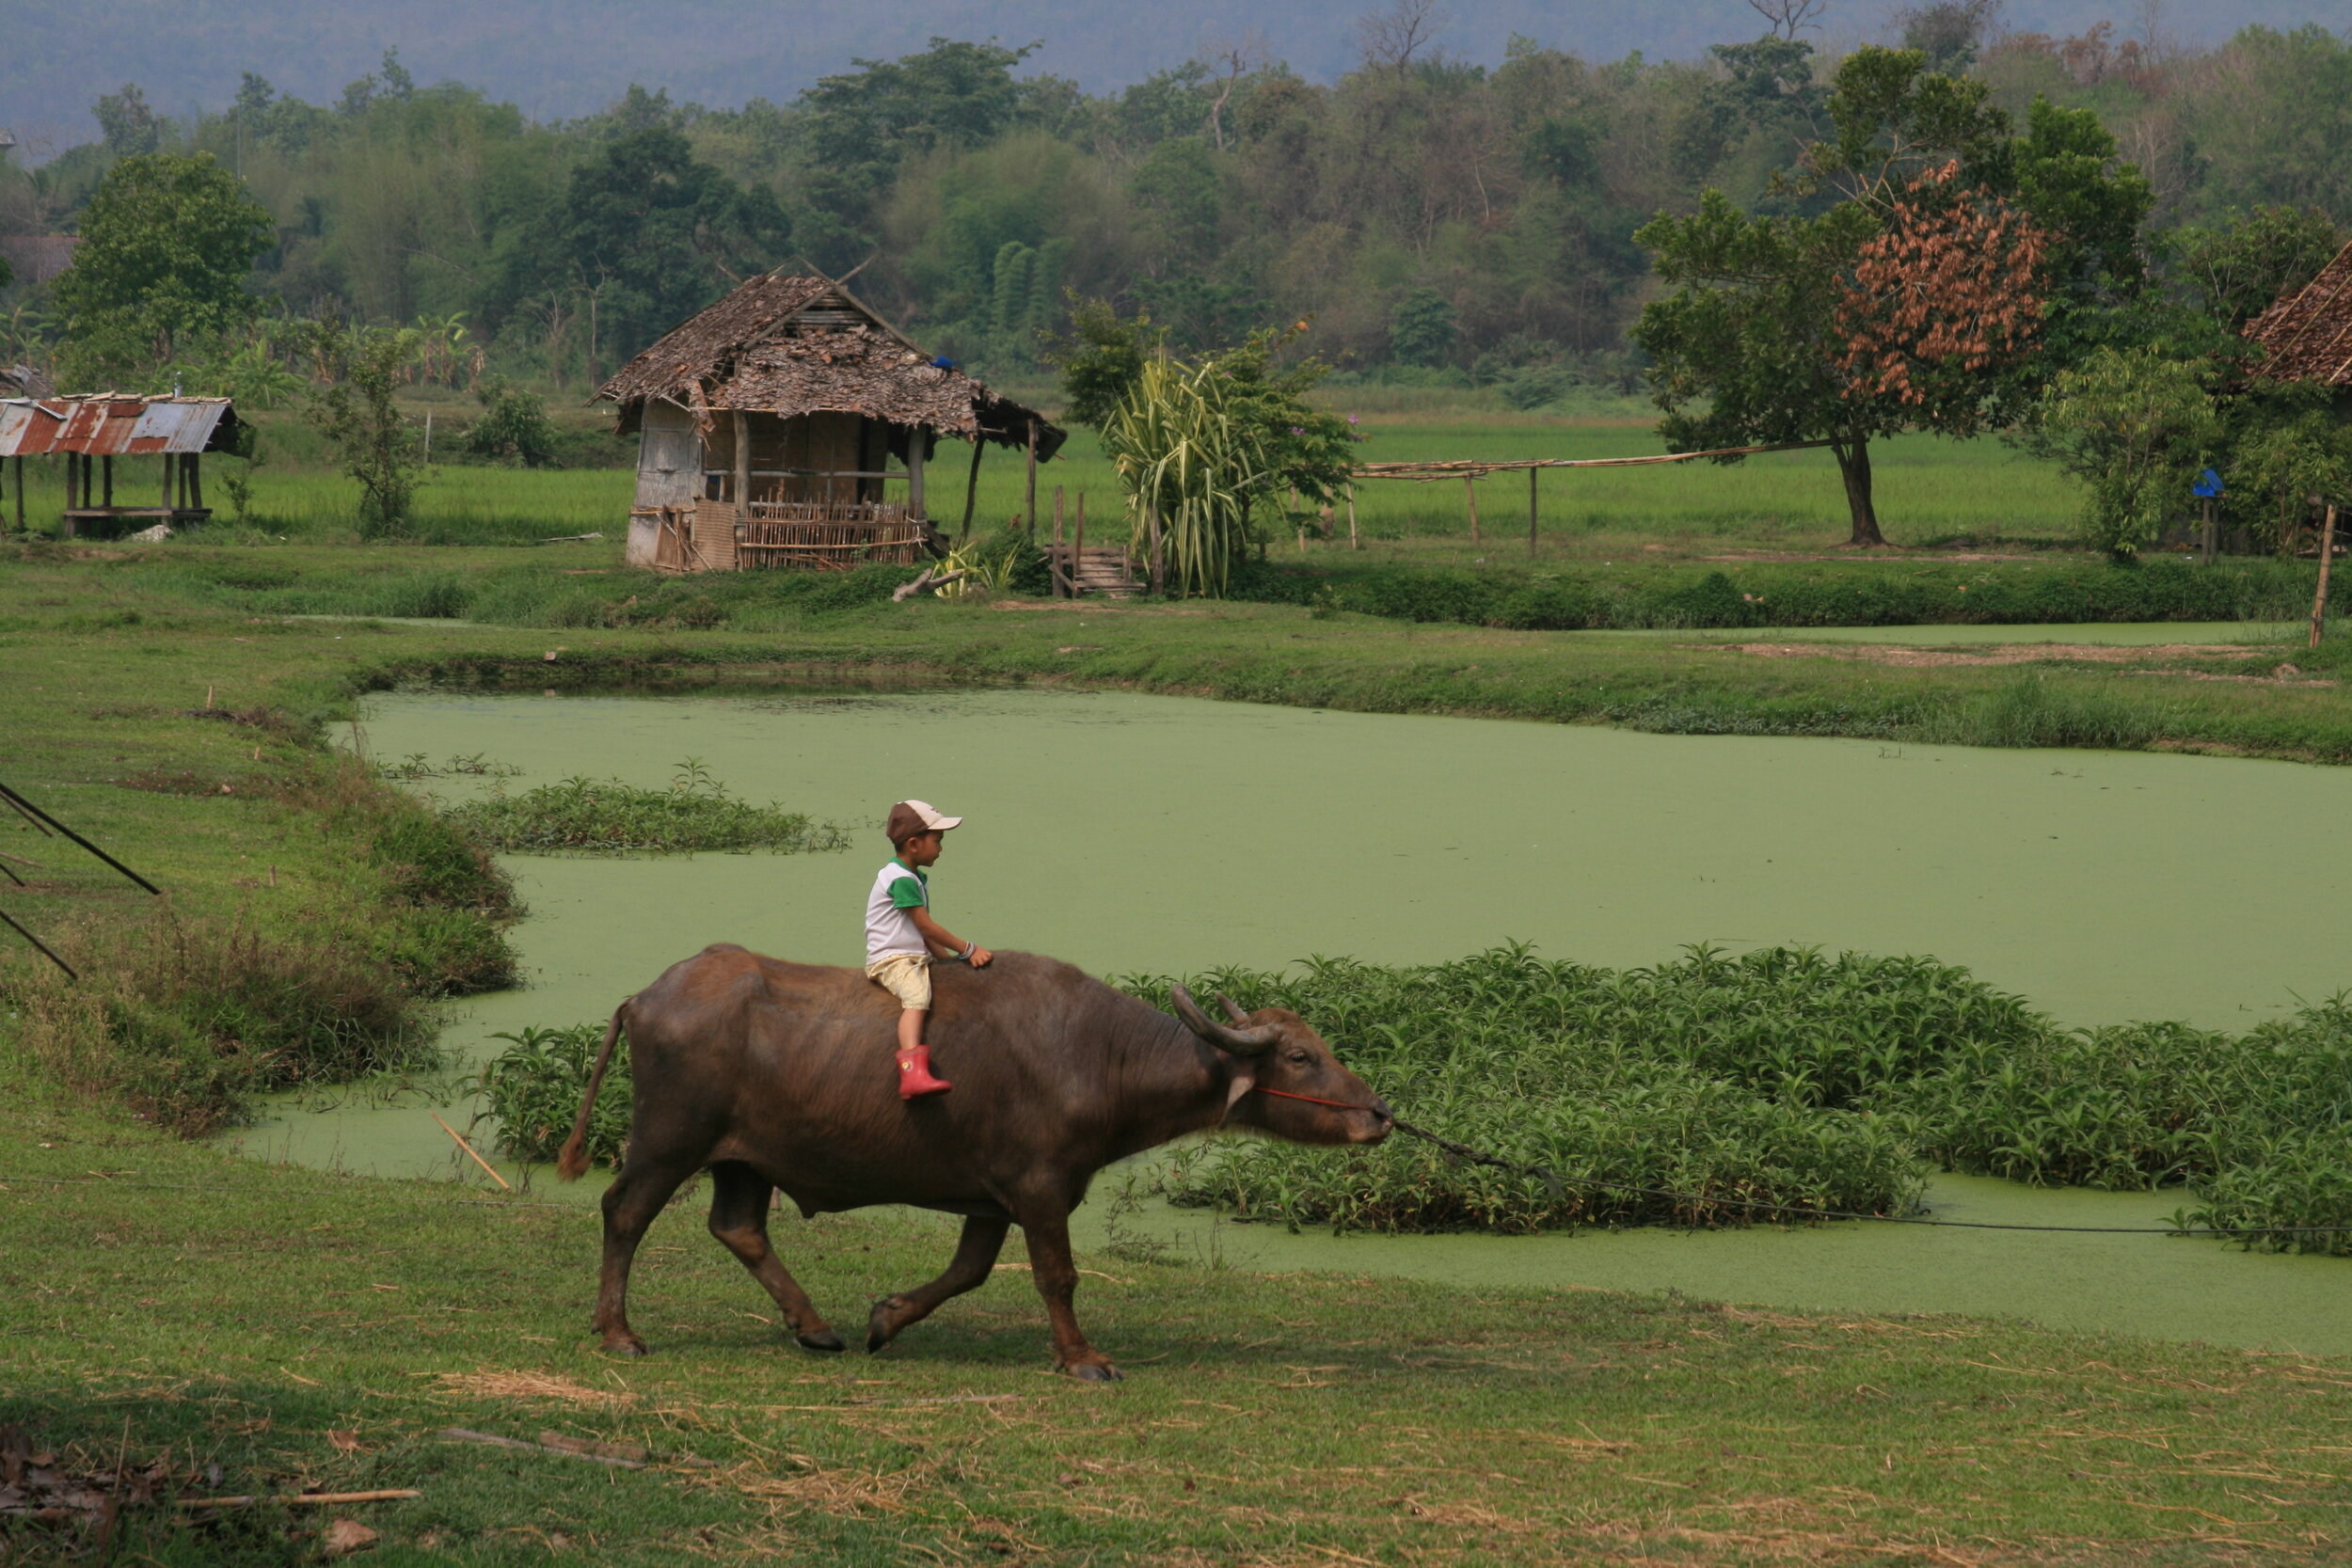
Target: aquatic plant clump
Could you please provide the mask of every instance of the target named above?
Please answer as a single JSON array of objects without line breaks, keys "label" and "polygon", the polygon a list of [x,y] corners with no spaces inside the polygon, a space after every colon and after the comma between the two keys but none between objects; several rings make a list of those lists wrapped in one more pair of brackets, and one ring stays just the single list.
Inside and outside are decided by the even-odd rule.
[{"label": "aquatic plant clump", "polygon": [[772,803],[762,807],[738,799],[690,758],[669,790],[643,788],[616,780],[596,781],[578,776],[511,797],[502,792],[449,809],[448,817],[501,852],[613,854],[721,850],[821,851],[847,847],[848,836],[839,829]]},{"label": "aquatic plant clump", "polygon": [[[552,1162],[569,1134],[602,1041],[604,1024],[583,1023],[564,1028],[526,1027],[518,1033],[498,1033],[490,1037],[508,1042],[508,1048],[463,1085],[485,1099],[481,1117],[497,1122],[496,1147],[513,1156],[529,1161]],[[587,1146],[592,1163],[617,1166],[626,1146],[633,1095],[626,1038],[615,1042],[614,1054],[591,1114]]]},{"label": "aquatic plant clump", "polygon": [[[1288,975],[1228,969],[1188,980],[1194,990],[1224,990],[1247,1007],[1287,1006],[1311,1019],[1344,1059],[1408,1118],[1455,1141],[1557,1173],[1562,1183],[1455,1162],[1405,1136],[1344,1154],[1263,1140],[1188,1150],[1165,1179],[1171,1201],[1346,1229],[1524,1231],[1581,1225],[1775,1223],[1745,1204],[1780,1204],[1893,1216],[1913,1212],[1935,1166],[2033,1182],[2145,1189],[2186,1181],[2199,1200],[2185,1224],[2250,1230],[2248,1245],[2352,1254],[2352,1238],[2312,1228],[2352,1224],[2352,1005],[2340,998],[2239,1037],[2169,1022],[2068,1031],[2016,999],[1934,960],[1772,948],[1735,958],[1700,946],[1679,963],[1620,971],[1543,961],[1514,945],[1443,965],[1396,968],[1319,958]],[[1136,976],[1124,985],[1164,1003],[1168,980]]]}]

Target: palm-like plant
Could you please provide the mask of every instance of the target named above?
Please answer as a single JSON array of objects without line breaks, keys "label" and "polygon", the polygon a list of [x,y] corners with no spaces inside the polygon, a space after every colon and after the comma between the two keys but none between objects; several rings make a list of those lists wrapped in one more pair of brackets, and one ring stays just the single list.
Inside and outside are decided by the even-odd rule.
[{"label": "palm-like plant", "polygon": [[1191,368],[1161,356],[1146,363],[1133,389],[1106,423],[1103,438],[1128,499],[1131,517],[1146,524],[1155,516],[1165,534],[1170,590],[1182,594],[1224,595],[1232,562],[1247,546],[1251,505],[1274,482],[1278,459],[1268,446],[1262,422],[1245,416],[1234,381],[1212,361]]}]

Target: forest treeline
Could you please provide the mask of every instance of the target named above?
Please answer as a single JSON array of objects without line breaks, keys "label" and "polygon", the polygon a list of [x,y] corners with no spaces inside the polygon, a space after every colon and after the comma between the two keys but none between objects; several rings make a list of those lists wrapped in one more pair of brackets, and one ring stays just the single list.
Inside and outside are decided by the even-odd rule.
[{"label": "forest treeline", "polygon": [[[801,261],[840,276],[926,345],[1000,375],[1028,371],[1074,294],[1149,312],[1180,348],[1232,341],[1252,327],[1312,317],[1308,342],[1344,375],[1444,383],[1495,383],[1531,405],[1583,383],[1636,390],[1641,366],[1627,331],[1656,287],[1636,230],[1660,213],[1691,214],[1710,187],[1746,213],[1807,216],[1834,198],[1786,178],[1804,150],[1833,134],[1826,103],[1836,61],[1782,32],[1718,46],[1702,61],[1593,60],[1520,38],[1500,61],[1465,60],[1372,24],[1359,70],[1322,85],[1241,44],[1103,95],[1024,68],[1029,49],[956,40],[825,78],[788,102],[710,108],[642,87],[586,119],[542,122],[460,84],[419,85],[391,55],[331,103],[307,103],[250,73],[233,103],[183,121],[157,116],[132,84],[93,106],[105,135],[35,169],[0,169],[0,236],[76,231],[109,168],[147,153],[210,153],[267,214],[247,285],[276,316],[423,325],[453,379],[490,371],[562,383],[596,379],[748,272]],[[2274,204],[2352,219],[2352,45],[2326,29],[2248,29],[2209,51],[2167,47],[2103,24],[2079,37],[1987,33],[1989,6],[1945,3],[1907,14],[1908,38],[1936,70],[1973,76],[2020,122],[2037,98],[2093,113],[2153,188],[2149,250],[2162,277],[2166,231]],[[53,288],[18,283],[4,294],[7,359],[51,360],[64,323]]]}]

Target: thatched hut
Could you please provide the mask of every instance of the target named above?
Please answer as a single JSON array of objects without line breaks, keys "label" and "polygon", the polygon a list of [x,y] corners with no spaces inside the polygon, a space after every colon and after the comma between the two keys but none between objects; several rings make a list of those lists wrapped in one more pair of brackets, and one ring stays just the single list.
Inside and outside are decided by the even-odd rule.
[{"label": "thatched hut", "polygon": [[2283,297],[2246,326],[2244,335],[2267,350],[2262,371],[2280,379],[2314,382],[2337,389],[2352,388],[2352,245],[2345,246],[2305,288]]},{"label": "thatched hut", "polygon": [[748,281],[639,354],[596,394],[618,405],[621,431],[640,434],[638,478],[626,554],[630,564],[684,572],[780,565],[841,569],[874,562],[911,562],[945,551],[926,503],[925,467],[942,435],[974,442],[974,470],[985,441],[1051,459],[1066,433],[917,347],[831,278],[770,275]]}]

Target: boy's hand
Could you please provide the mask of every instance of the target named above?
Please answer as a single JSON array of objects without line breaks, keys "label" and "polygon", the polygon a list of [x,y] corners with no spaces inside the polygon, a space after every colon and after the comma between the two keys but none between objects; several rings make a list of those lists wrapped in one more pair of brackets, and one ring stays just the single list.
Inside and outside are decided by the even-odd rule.
[{"label": "boy's hand", "polygon": [[993,960],[993,955],[991,951],[976,944],[966,961],[975,969],[987,967]]}]

